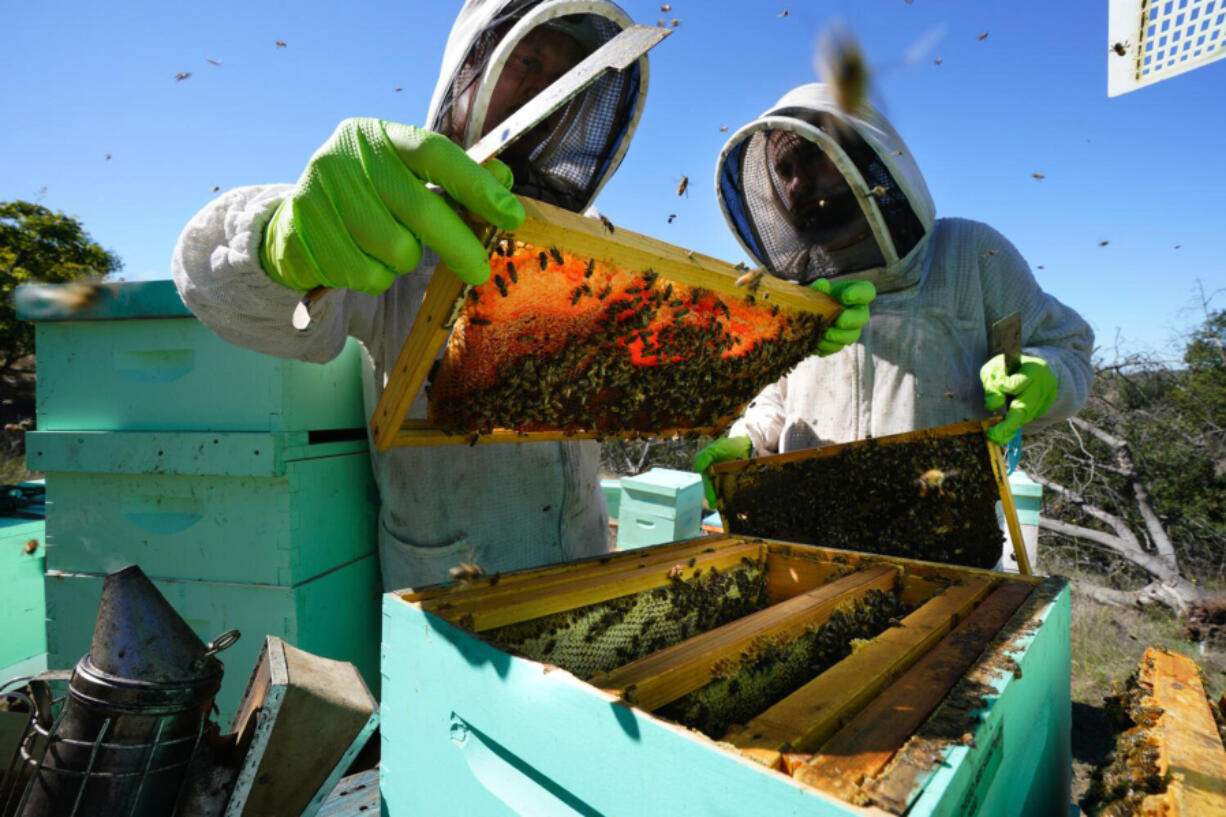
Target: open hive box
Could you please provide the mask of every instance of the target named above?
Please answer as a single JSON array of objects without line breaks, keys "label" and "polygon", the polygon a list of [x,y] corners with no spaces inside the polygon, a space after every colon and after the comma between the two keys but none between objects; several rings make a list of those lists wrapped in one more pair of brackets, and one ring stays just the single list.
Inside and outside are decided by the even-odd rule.
[{"label": "open hive box", "polygon": [[1002,554],[1003,537],[995,506],[1000,501],[1022,574],[1031,574],[1000,447],[987,438],[985,431],[1001,419],[991,418],[908,432],[890,436],[717,464],[711,471],[725,530],[735,533],[986,568],[996,565]]},{"label": "open hive box", "polygon": [[[435,275],[371,421],[376,446],[409,445],[720,432],[759,391],[816,351],[820,337],[843,308],[828,296],[753,272],[536,201],[522,199],[528,217],[516,232],[491,237],[491,277],[485,285],[465,288],[450,273]],[[406,418],[421,385],[428,380],[428,416]]]},{"label": "open hive box", "polygon": [[715,536],[553,567],[386,595],[384,613],[383,796],[392,814],[446,813],[492,815],[631,815],[1062,814],[1067,810],[1069,758],[1069,600],[1066,583],[738,536]]}]

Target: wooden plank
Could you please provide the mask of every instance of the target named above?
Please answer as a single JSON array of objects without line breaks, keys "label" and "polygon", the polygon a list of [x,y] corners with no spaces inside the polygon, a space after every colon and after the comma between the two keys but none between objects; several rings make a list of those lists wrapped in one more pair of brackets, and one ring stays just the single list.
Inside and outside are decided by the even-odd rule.
[{"label": "wooden plank", "polygon": [[994,592],[930,651],[822,745],[813,762],[800,768],[794,776],[802,782],[846,799],[855,798],[860,783],[878,774],[979,657],[985,648],[1032,591],[1032,586],[1023,583],[1009,582]]},{"label": "wooden plank", "polygon": [[499,576],[497,582],[491,576],[466,588],[455,582],[445,582],[417,588],[408,588],[395,593],[399,598],[410,603],[418,603],[470,589],[474,590],[503,583],[510,585],[531,581],[535,583],[540,579],[557,575],[574,575],[599,566],[612,565],[623,567],[648,555],[675,553],[702,545],[719,548],[733,544],[762,543],[753,537],[738,537],[726,533],[713,536],[639,549],[608,553],[568,562],[551,564],[543,567],[520,570]]},{"label": "wooden plank", "polygon": [[833,457],[850,448],[858,448],[873,445],[889,445],[957,436],[981,434],[1000,421],[1000,416],[981,420],[974,420],[915,430],[887,436],[788,452],[780,454],[765,455],[748,459],[723,462],[711,466],[711,472],[718,491],[722,481],[717,478],[722,475],[735,474],[748,468],[773,467],[793,462]]},{"label": "wooden plank", "polygon": [[440,262],[432,275],[420,308],[380,396],[370,422],[373,440],[379,451],[387,451],[394,443],[403,420],[445,343],[450,333],[450,322],[456,310],[457,303],[463,296],[464,285],[457,275]]},{"label": "wooden plank", "polygon": [[[653,269],[664,279],[741,298],[752,293],[749,288],[735,285],[745,271],[724,261],[697,253],[618,227],[611,234],[603,222],[539,201],[520,198],[526,213],[524,224],[513,232],[514,239],[545,247],[555,246],[627,269]],[[756,282],[755,296],[781,307],[816,314],[831,322],[841,313],[842,307],[835,299],[764,273]]]},{"label": "wooden plank", "polygon": [[1226,815],[1226,755],[1202,684],[1200,670],[1190,658],[1151,646],[1146,652],[1139,667],[1138,684],[1151,690],[1152,699],[1162,713],[1150,732],[1159,740],[1160,774],[1170,778],[1165,792],[1147,796],[1142,803],[1141,813],[1147,815]]},{"label": "wooden plank", "polygon": [[[974,568],[886,555],[845,550],[798,543],[791,543],[768,539],[756,539],[767,544],[769,558],[775,554],[779,554],[824,561],[831,561],[844,566],[861,566],[867,564],[892,564],[900,566],[906,574],[946,582],[955,582],[972,575],[1001,577],[1005,575],[985,568]],[[1033,586],[1041,583],[1044,577],[1011,575],[1008,580]]]},{"label": "wooden plank", "polygon": [[1010,538],[1014,546],[1014,553],[1020,574],[1028,576],[1033,575],[1020,526],[1010,484],[1007,475],[1007,467],[1005,463],[1002,447],[987,438],[988,453],[1001,502],[1003,512]]},{"label": "wooden plank", "polygon": [[[586,439],[639,439],[645,435],[640,431],[552,430],[544,431],[519,431],[499,428],[489,432],[459,434],[444,432],[427,419],[405,419],[396,433],[392,445],[397,446],[474,445],[480,444],[505,443],[551,442]],[[719,419],[716,425],[708,427],[669,429],[653,432],[652,436],[665,437],[694,434],[716,436],[735,419],[735,414]]]},{"label": "wooden plank", "polygon": [[[910,609],[917,608],[926,603],[949,586],[948,582],[938,582],[918,575],[906,575],[903,579],[900,594],[900,600],[904,606]],[[967,578],[983,579],[983,576],[974,576]]]},{"label": "wooden plank", "polygon": [[810,682],[742,726],[724,736],[723,740],[744,749],[809,752],[822,744],[855,713],[864,708],[879,691],[917,661],[989,594],[993,581],[985,577],[970,577],[964,584],[951,587],[902,620],[898,626],[889,628]]},{"label": "wooden plank", "polygon": [[651,550],[618,554],[629,558],[610,557],[594,563],[573,563],[533,572],[531,576],[512,574],[495,581],[490,577],[472,582],[467,586],[452,586],[451,592],[427,600],[424,606],[428,610],[442,614],[455,607],[477,599],[482,599],[492,604],[494,600],[524,593],[525,582],[530,581],[533,592],[543,592],[545,588],[588,580],[593,578],[653,569],[662,566],[669,568],[699,555],[746,543],[744,539],[721,537],[714,540],[706,539],[687,545],[658,552]]},{"label": "wooden plank", "polygon": [[746,544],[700,554],[680,563],[673,561],[658,564],[652,569],[623,572],[538,588],[521,586],[515,593],[491,598],[478,597],[465,600],[446,608],[439,605],[433,612],[468,629],[479,632],[665,586],[676,578],[688,579],[712,569],[723,571],[739,566],[743,559],[759,560],[763,558],[762,545]]},{"label": "wooden plank", "polygon": [[722,661],[735,659],[757,639],[768,638],[790,640],[827,621],[841,605],[864,596],[871,590],[889,591],[894,587],[899,571],[894,566],[871,567],[691,638],[605,673],[595,675],[589,683],[622,696],[642,709],[652,711],[705,685],[711,680],[713,668]]},{"label": "wooden plank", "polygon": [[778,553],[770,553],[767,560],[767,604],[777,604],[826,584],[831,578],[854,569],[828,561],[819,561]]}]

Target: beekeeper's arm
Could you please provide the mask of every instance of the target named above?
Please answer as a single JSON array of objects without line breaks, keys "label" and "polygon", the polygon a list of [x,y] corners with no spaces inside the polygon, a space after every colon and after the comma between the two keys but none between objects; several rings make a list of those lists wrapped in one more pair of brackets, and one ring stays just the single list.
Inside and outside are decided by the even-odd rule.
[{"label": "beekeeper's arm", "polygon": [[[180,238],[171,267],[182,297],[195,314],[224,338],[242,346],[278,356],[323,361],[338,354],[354,324],[370,323],[373,299],[421,261],[422,245],[428,245],[467,283],[481,283],[490,275],[485,249],[445,200],[426,189],[426,181],[438,184],[458,203],[499,227],[511,229],[523,222],[523,208],[510,192],[511,171],[499,162],[489,162],[488,170],[472,162],[458,146],[434,132],[374,119],[346,119],[312,158],[297,185],[240,188],[225,195],[194,217]],[[342,291],[324,297],[312,312],[311,326],[302,333],[292,327],[289,317],[305,293],[321,285]]]},{"label": "beekeeper's arm", "polygon": [[1005,373],[1003,356],[997,355],[985,362],[980,373],[985,392],[985,408],[996,410],[1012,399],[1004,421],[989,431],[989,436],[1003,444],[1023,425],[1031,423],[1039,427],[1064,420],[1076,413],[1087,400],[1093,381],[1091,358],[1094,340],[1093,331],[1077,312],[1041,290],[1025,261],[1013,245],[993,230],[986,228],[981,238],[979,250],[986,326],[1014,312],[1020,312],[1023,332],[1022,364],[1017,373]]}]

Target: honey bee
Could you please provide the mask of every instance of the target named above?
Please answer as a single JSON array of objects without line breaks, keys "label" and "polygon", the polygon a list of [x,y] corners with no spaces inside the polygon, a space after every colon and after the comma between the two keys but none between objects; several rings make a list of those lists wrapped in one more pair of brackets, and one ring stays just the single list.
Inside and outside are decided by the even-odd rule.
[{"label": "honey bee", "polygon": [[675,564],[667,571],[667,577],[672,580],[680,579],[682,576],[684,568],[682,564]]},{"label": "honey bee", "polygon": [[674,220],[677,214],[673,213],[668,215],[667,219],[667,223],[671,224]]},{"label": "honey bee", "polygon": [[285,41],[277,40],[275,42],[275,48],[282,48],[287,47],[287,43]]},{"label": "honey bee", "polygon": [[457,565],[450,568],[448,572],[449,577],[453,580],[460,581],[466,584],[477,579],[483,578],[486,574],[485,569],[473,562],[461,561]]},{"label": "honey bee", "polygon": [[35,539],[30,539],[23,545],[23,552],[28,555],[33,553],[37,550],[39,542]]},{"label": "honey bee", "polygon": [[1127,55],[1128,49],[1130,46],[1130,41],[1119,41],[1112,45],[1111,50],[1117,55],[1122,57]]},{"label": "honey bee", "polygon": [[216,185],[214,185],[209,191],[215,193],[220,191],[220,187]]},{"label": "honey bee", "polygon": [[943,58],[939,57],[935,57],[932,63],[936,66],[940,66],[943,62]]},{"label": "honey bee", "polygon": [[687,193],[689,181],[687,176],[683,175],[680,180],[677,189],[677,195],[680,196]]},{"label": "honey bee", "polygon": [[988,249],[984,253],[984,257],[991,257],[997,254],[997,250]]},{"label": "honey bee", "polygon": [[187,79],[192,75],[191,72],[179,72],[174,75],[175,82],[177,83]]},{"label": "honey bee", "polygon": [[538,256],[538,260],[541,270],[544,271],[547,269],[548,257],[545,251],[541,251]]},{"label": "honey bee", "polygon": [[920,496],[925,497],[931,491],[935,490],[937,494],[943,496],[946,483],[959,472],[952,470],[945,471],[939,468],[933,468],[926,471],[916,480],[920,487]]},{"label": "honey bee", "polygon": [[1045,266],[1043,265],[1039,265],[1038,264],[1037,269],[1041,270],[1045,269]]},{"label": "honey bee", "polygon": [[605,216],[601,213],[600,218],[603,225],[609,232],[611,234],[615,232],[615,228],[612,222]]},{"label": "honey bee", "polygon": [[747,287],[752,291],[758,288],[764,274],[764,270],[760,269],[754,269],[746,272],[737,278],[735,285],[739,287]]},{"label": "honey bee", "polygon": [[988,32],[984,31],[979,34],[977,38],[978,41],[982,41],[987,38],[988,34]]},{"label": "honey bee", "polygon": [[671,21],[671,27],[675,28],[679,26],[681,21],[677,18],[673,18]]},{"label": "honey bee", "polygon": [[550,247],[549,252],[555,263],[560,265],[564,263],[563,258],[559,250],[555,247]]},{"label": "honey bee", "polygon": [[1036,172],[1032,173],[1032,177],[1037,180],[1041,180],[1045,179],[1045,175],[1041,173]]},{"label": "honey bee", "polygon": [[816,66],[820,78],[832,88],[836,102],[843,111],[853,115],[859,112],[867,100],[870,83],[870,74],[867,62],[854,36],[846,29],[840,26],[833,26],[823,32],[819,40]]},{"label": "honey bee", "polygon": [[902,156],[904,152],[900,149],[894,149],[893,154],[897,156]]},{"label": "honey bee", "polygon": [[217,66],[221,66],[221,61],[210,57],[206,57],[206,62],[212,65]]},{"label": "honey bee", "polygon": [[660,6],[660,12],[667,13],[671,11],[671,4],[664,4]]},{"label": "honey bee", "polygon": [[403,88],[402,86],[398,86],[394,88],[394,92],[398,92],[396,93],[402,92]]},{"label": "honey bee", "polygon": [[1181,245],[1179,244],[1175,244],[1173,248],[1177,250],[1181,248]]},{"label": "honey bee", "polygon": [[1104,247],[1108,245],[1109,244],[1109,240],[1103,240],[1099,242],[1099,247]]},{"label": "honey bee", "polygon": [[517,270],[512,262],[508,261],[506,266],[508,274],[512,283],[518,283],[518,278]]},{"label": "honey bee", "polygon": [[468,321],[471,325],[480,326],[486,326],[491,325],[491,321],[488,319],[476,317],[471,317]]},{"label": "honey bee", "polygon": [[94,304],[102,294],[103,288],[99,282],[76,281],[68,283],[45,291],[44,295],[50,300],[68,311],[77,311],[88,307]]},{"label": "honey bee", "polygon": [[585,269],[584,274],[584,278],[590,278],[593,273],[595,264],[594,258],[588,260],[589,261]]},{"label": "honey bee", "polygon": [[789,15],[789,10],[787,9],[783,9],[779,15],[780,18],[787,18]]},{"label": "honey bee", "polygon": [[883,198],[888,192],[886,188],[882,185],[877,185],[870,189],[870,194],[877,198]]},{"label": "honey bee", "polygon": [[112,157],[112,153],[106,153],[105,156],[105,160],[109,161]]}]

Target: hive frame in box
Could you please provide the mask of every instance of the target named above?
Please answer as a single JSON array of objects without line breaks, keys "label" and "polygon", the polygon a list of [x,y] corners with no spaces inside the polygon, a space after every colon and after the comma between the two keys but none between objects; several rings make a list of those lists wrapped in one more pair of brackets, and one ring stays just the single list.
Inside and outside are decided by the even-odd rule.
[{"label": "hive frame in box", "polygon": [[[1007,815],[1055,813],[1068,799],[1068,583],[736,536],[716,536],[488,579],[387,594],[384,607],[383,797],[391,813],[420,811],[445,799],[458,814],[765,813],[808,816],[973,813]],[[775,627],[791,616],[838,606],[884,576],[901,576],[900,596],[915,610],[821,673],[835,708],[819,712],[822,729],[796,741],[801,749],[846,743],[849,729],[877,750],[890,738],[890,751],[867,759],[845,754],[872,773],[863,779],[822,765],[823,756],[762,747],[755,720],[717,741],[646,711],[679,690],[660,690],[693,672],[702,677],[711,660],[755,638],[751,619]],[[757,552],[766,563],[768,590],[764,608],[582,682],[571,672],[498,645],[493,630],[510,622],[665,584],[721,560],[735,565],[743,552]],[[646,677],[664,681],[634,701],[625,688],[602,689],[614,677],[652,660],[658,665]],[[934,741],[932,735],[952,721],[966,738]],[[766,711],[806,695],[807,684]],[[877,805],[851,805],[848,795]]]},{"label": "hive frame in box", "polygon": [[[567,430],[518,432],[507,428],[476,436],[444,433],[429,421],[405,418],[448,337],[468,290],[452,273],[433,275],[415,320],[386,383],[371,420],[372,437],[379,451],[395,446],[540,441],[621,436],[617,433]],[[753,293],[736,285],[744,270],[722,261],[619,228],[546,203],[520,197],[527,216],[522,226],[512,232],[514,239],[543,247],[554,247],[628,268],[655,270],[661,278],[740,299]],[[764,274],[756,278],[757,293],[780,307],[810,313],[832,323],[843,307],[829,296]],[[662,437],[681,432],[716,434],[734,419],[735,411],[712,427],[657,430]],[[638,431],[623,436],[643,436]]]},{"label": "hive frame in box", "polygon": [[1034,575],[1024,544],[1002,448],[987,437],[987,429],[1000,422],[1002,418],[994,417],[988,419],[967,421],[876,438],[752,458],[719,463],[710,467],[724,530],[733,531],[735,527],[724,513],[725,503],[734,487],[732,478],[749,467],[773,467],[795,462],[832,457],[850,449],[870,445],[884,446],[965,435],[978,434],[982,436],[987,453],[1019,571],[1023,575]]}]

